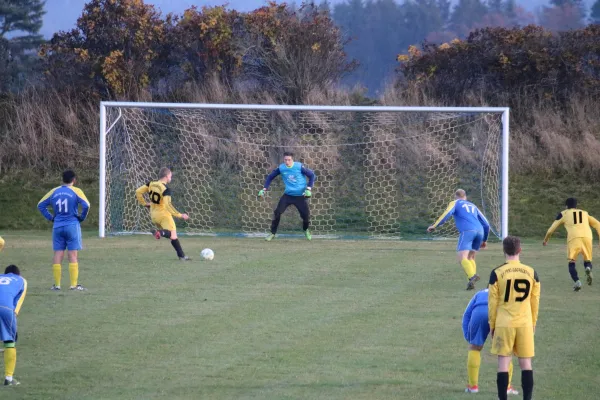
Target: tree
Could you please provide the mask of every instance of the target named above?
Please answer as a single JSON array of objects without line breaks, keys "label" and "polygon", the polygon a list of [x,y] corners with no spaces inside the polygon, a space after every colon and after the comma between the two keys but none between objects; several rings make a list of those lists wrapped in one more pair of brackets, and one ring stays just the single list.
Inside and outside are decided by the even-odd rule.
[{"label": "tree", "polygon": [[155,71],[158,75],[167,77],[169,86],[177,86],[183,82],[190,81],[200,82],[209,75],[217,76],[223,81],[228,81],[241,70],[242,57],[237,48],[235,42],[240,39],[243,22],[240,14],[234,10],[228,10],[225,6],[203,7],[200,11],[194,6],[184,12],[183,17],[175,17],[171,15],[167,17],[167,31],[162,50],[163,59],[157,60],[156,65],[161,71]]},{"label": "tree", "polygon": [[504,8],[503,0],[488,0],[487,4],[488,6],[489,11],[490,11],[494,13],[502,13]]},{"label": "tree", "polygon": [[591,18],[592,23],[599,24],[600,24],[600,0],[596,0],[591,9],[590,20]]},{"label": "tree", "polygon": [[437,8],[439,11],[441,17],[445,24],[449,22],[451,14],[451,4],[450,0],[437,0]]},{"label": "tree", "polygon": [[404,27],[404,33],[403,37],[406,44],[417,44],[423,41],[430,33],[435,31],[445,24],[442,13],[438,7],[438,2],[434,0],[415,0],[404,3],[401,7],[403,15]]},{"label": "tree", "polygon": [[146,5],[140,0],[91,0],[84,8],[82,15],[77,21],[76,28],[68,32],[57,32],[48,44],[41,47],[40,54],[44,62],[46,75],[58,85],[68,84],[101,91],[103,97],[121,97],[129,94],[133,96],[150,84],[153,61],[159,56],[165,33],[164,21],[160,17],[160,13],[151,5]]},{"label": "tree", "polygon": [[297,12],[290,11],[286,5],[273,2],[246,15],[244,19],[245,29],[242,48],[244,76],[247,82],[267,90],[281,101],[290,104],[300,104],[312,90],[322,90],[337,82],[354,68],[354,63],[347,60],[341,32],[330,17],[320,12],[316,6],[304,4]]},{"label": "tree", "polygon": [[330,0],[323,0],[319,3],[318,8],[318,10],[323,13],[327,15],[330,15],[331,13],[331,5],[329,1]]},{"label": "tree", "polygon": [[585,24],[585,9],[581,0],[552,0],[553,7],[543,7],[540,17],[541,25],[555,32],[582,28]]},{"label": "tree", "polygon": [[3,77],[0,87],[0,91],[4,91],[15,84],[21,74],[32,68],[35,53],[30,51],[36,48],[43,42],[42,37],[38,33],[42,25],[42,18],[45,13],[43,0],[0,0],[0,42],[0,46],[4,50],[0,50],[0,67]]},{"label": "tree", "polygon": [[451,18],[451,22],[455,31],[463,36],[469,33],[474,24],[483,19],[488,12],[486,5],[480,0],[459,0],[455,6]]}]

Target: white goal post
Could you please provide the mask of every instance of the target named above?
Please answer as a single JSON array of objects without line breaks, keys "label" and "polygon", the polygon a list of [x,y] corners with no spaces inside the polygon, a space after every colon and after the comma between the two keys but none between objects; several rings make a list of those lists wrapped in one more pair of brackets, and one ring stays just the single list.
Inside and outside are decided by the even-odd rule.
[{"label": "white goal post", "polygon": [[[190,214],[190,220],[177,226],[185,234],[218,235],[260,235],[267,232],[273,210],[283,190],[279,178],[275,180],[269,195],[263,200],[255,196],[262,186],[266,175],[281,163],[283,151],[292,151],[296,159],[315,171],[317,178],[310,204],[313,235],[331,237],[432,238],[423,231],[445,208],[458,187],[465,189],[469,198],[481,209],[490,221],[493,234],[502,240],[508,233],[509,108],[495,107],[300,106],[280,105],[100,102],[99,236],[140,233],[148,233],[152,227],[148,211],[137,203],[134,192],[137,187],[157,178],[159,167],[166,166],[173,170],[173,201],[176,208]],[[299,233],[301,223],[293,207],[283,215],[280,233]],[[434,237],[451,237],[457,234],[452,224],[446,224]]]}]

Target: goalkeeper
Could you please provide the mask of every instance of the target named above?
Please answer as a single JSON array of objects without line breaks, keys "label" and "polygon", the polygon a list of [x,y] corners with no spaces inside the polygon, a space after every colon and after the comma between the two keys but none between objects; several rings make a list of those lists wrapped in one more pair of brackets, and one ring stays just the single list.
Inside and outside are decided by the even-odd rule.
[{"label": "goalkeeper", "polygon": [[[312,237],[309,229],[309,220],[310,216],[309,207],[307,199],[312,196],[311,189],[315,180],[315,175],[313,171],[305,167],[299,162],[294,162],[293,157],[293,153],[285,151],[282,165],[273,170],[267,177],[263,189],[259,191],[258,195],[262,197],[268,189],[273,179],[280,174],[285,185],[285,190],[276,207],[270,229],[270,233],[266,238],[267,241],[271,241],[275,237],[280,221],[281,216],[290,205],[294,205],[299,212],[303,222],[303,229],[305,236],[310,241]],[[308,176],[308,185],[306,178]]]}]

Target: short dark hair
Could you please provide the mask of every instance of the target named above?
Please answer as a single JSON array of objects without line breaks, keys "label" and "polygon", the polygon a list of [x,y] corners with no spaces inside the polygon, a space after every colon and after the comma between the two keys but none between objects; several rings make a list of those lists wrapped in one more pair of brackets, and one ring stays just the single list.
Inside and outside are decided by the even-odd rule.
[{"label": "short dark hair", "polygon": [[283,155],[284,157],[289,156],[293,158],[294,157],[294,153],[289,151],[285,151]]},{"label": "short dark hair", "polygon": [[11,265],[7,266],[4,273],[7,274],[12,273],[18,275],[20,275],[20,271],[19,268],[15,265]]},{"label": "short dark hair", "polygon": [[62,175],[62,182],[68,184],[73,183],[76,177],[76,175],[74,171],[69,169],[70,170],[65,170]]},{"label": "short dark hair", "polygon": [[503,241],[503,249],[505,254],[510,256],[514,256],[518,254],[521,248],[521,242],[519,237],[515,236],[507,236]]},{"label": "short dark hair", "polygon": [[566,204],[567,208],[576,208],[577,206],[577,199],[575,198],[569,198],[566,200]]},{"label": "short dark hair", "polygon": [[167,167],[162,167],[159,171],[159,179],[161,179],[167,177],[170,172],[171,174],[171,170]]}]

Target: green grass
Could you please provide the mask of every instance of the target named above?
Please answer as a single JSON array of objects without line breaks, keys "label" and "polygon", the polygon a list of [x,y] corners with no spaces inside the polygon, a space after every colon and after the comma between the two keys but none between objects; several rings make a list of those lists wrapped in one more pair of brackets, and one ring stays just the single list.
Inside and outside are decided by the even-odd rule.
[{"label": "green grass", "polygon": [[[596,187],[580,177],[534,176],[511,175],[509,203],[510,214],[509,219],[509,233],[527,237],[542,239],[546,231],[553,221],[557,213],[563,210],[566,198],[575,197],[579,199],[579,205],[593,216],[600,218],[600,199],[597,195]],[[0,209],[11,210],[0,217],[0,236],[5,230],[40,229],[47,229],[50,225],[40,214],[37,208],[37,203],[49,190],[59,185],[61,173],[56,173],[52,176],[40,178],[27,171],[20,177],[11,176],[0,179],[2,190],[0,194]],[[91,211],[83,229],[98,229],[98,184],[96,171],[83,172],[77,186],[81,188],[91,202]],[[233,226],[239,226],[239,209],[234,209],[236,203],[225,193],[218,192],[220,197],[216,200],[219,211],[214,217],[222,222],[227,221]],[[419,237],[431,221],[411,219],[404,213],[402,223],[402,237],[412,236],[408,232],[416,232]],[[364,212],[346,207],[343,217],[337,222],[339,227],[349,224],[355,227],[365,227]],[[282,220],[282,229],[292,226],[297,230],[299,223],[295,213],[291,224],[287,211]],[[555,238],[564,238],[565,234],[562,228],[555,233]],[[181,200],[176,197],[175,202]]]},{"label": "green grass", "polygon": [[[19,322],[17,375],[23,385],[0,390],[1,399],[449,399],[465,399],[466,347],[460,328],[462,313],[473,292],[464,291],[466,282],[455,260],[454,242],[340,241],[278,239],[269,243],[256,239],[186,237],[181,240],[186,252],[197,259],[186,264],[176,261],[170,244],[146,236],[99,239],[87,235],[81,257],[81,282],[90,289],[86,293],[52,292],[50,237],[48,232],[4,233],[8,248],[0,256],[1,264],[17,263],[30,284]],[[541,312],[536,335],[535,399],[597,399],[600,388],[600,346],[596,346],[600,317],[600,284],[572,293],[562,241],[556,240],[546,249],[538,241],[525,244],[523,260],[537,269],[542,282]],[[489,342],[483,351],[479,399],[495,399],[495,358],[489,354]],[[503,260],[499,245],[493,244],[478,256],[479,273],[484,277]],[[198,261],[198,254],[203,247],[211,247],[217,255],[213,262]],[[515,367],[515,386],[520,386],[520,371]],[[63,269],[63,286],[67,285],[66,265]]]}]

